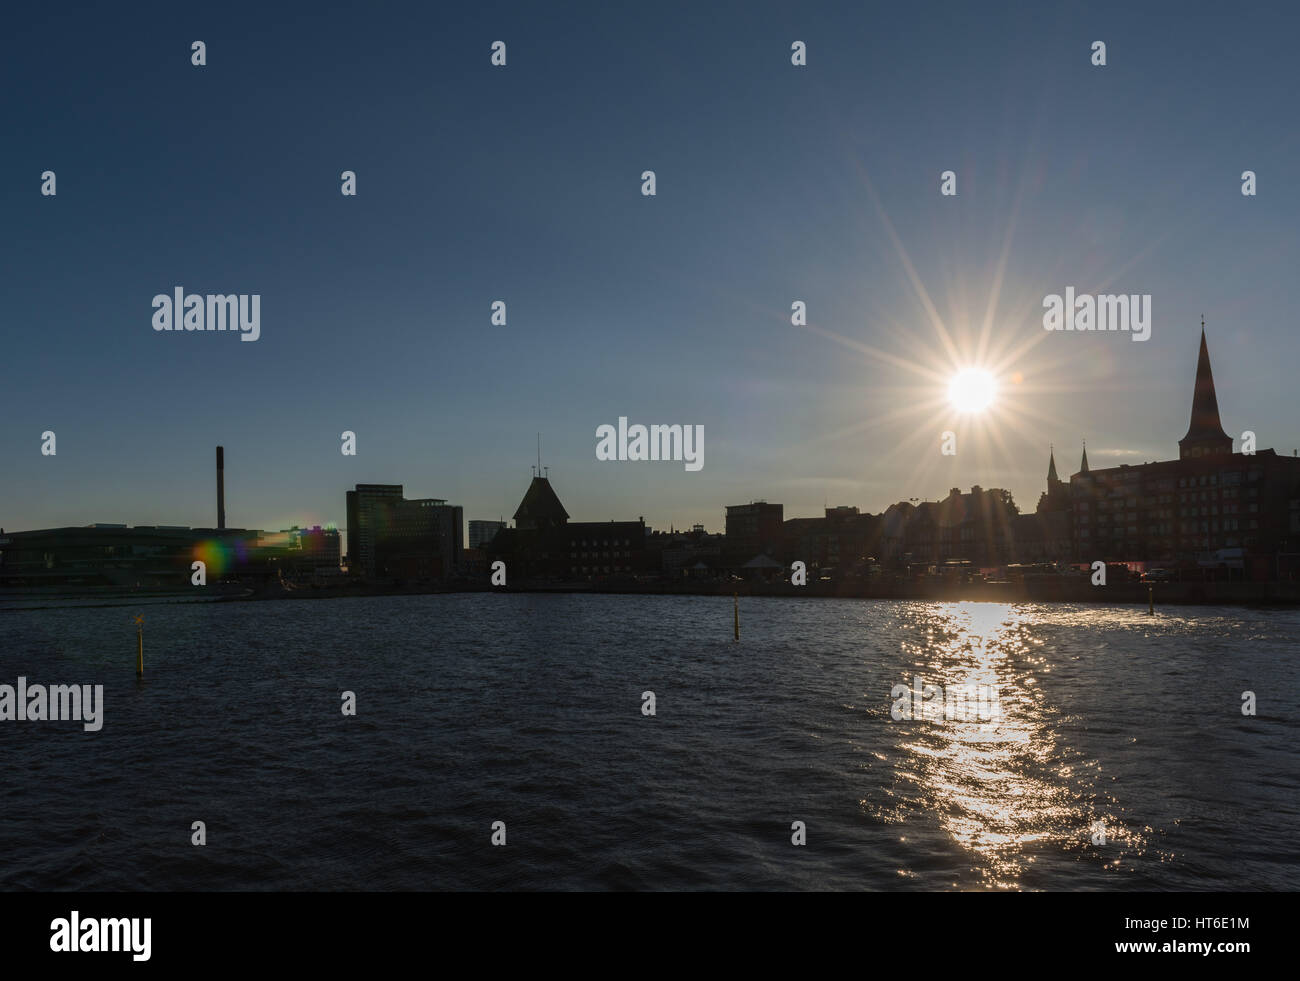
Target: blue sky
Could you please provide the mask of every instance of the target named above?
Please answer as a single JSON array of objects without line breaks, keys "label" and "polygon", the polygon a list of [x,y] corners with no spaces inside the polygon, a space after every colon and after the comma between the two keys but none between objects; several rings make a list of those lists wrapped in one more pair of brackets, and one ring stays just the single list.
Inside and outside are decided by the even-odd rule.
[{"label": "blue sky", "polygon": [[[825,502],[879,511],[898,499],[942,497],[951,486],[1005,486],[1030,510],[1043,486],[1049,442],[1068,475],[1086,438],[1093,467],[1173,457],[1187,424],[1201,318],[1204,313],[1225,429],[1289,454],[1300,441],[1292,383],[1300,347],[1289,292],[1299,257],[1293,13],[1270,6],[902,4],[747,4],[302,6],[295,14],[241,5],[139,6],[13,14],[0,46],[4,128],[0,525],[10,530],[95,522],[213,524],[213,445],[226,446],[228,524],[249,528],[344,521],[344,492],[357,482],[403,482],[409,496],[450,498],[472,518],[510,517],[528,485],[538,430],[553,484],[574,519],[635,518],[721,530],[724,505],[758,499],[784,502],[787,516],[816,515]],[[1043,331],[1042,298],[1067,288],[1152,295],[1152,338]],[[194,293],[260,293],[261,338],[152,331],[150,299],[179,285]],[[633,422],[704,426],[705,465],[596,461],[596,428],[622,416]],[[989,414],[959,422],[943,399],[947,375],[977,361],[996,367],[1002,394]],[[790,325],[792,301],[806,301],[812,330]],[[790,65],[791,41],[807,42],[808,67]],[[940,455],[941,432],[958,431],[957,456]],[[492,41],[507,42],[507,67],[489,65]],[[57,172],[57,197],[40,195],[41,171]],[[357,432],[358,456],[339,453],[341,431]],[[1258,173],[1258,196],[1240,194],[1242,170]],[[941,171],[957,173],[957,196],[939,195]],[[357,173],[357,197],[340,195],[340,172]],[[191,41],[206,42],[208,65],[190,65]],[[42,431],[57,432],[57,456],[40,455]],[[508,303],[508,325],[489,324],[495,299]],[[640,174],[655,170],[658,195],[642,197]],[[1092,41],[1107,42],[1107,66],[1090,64]]]}]

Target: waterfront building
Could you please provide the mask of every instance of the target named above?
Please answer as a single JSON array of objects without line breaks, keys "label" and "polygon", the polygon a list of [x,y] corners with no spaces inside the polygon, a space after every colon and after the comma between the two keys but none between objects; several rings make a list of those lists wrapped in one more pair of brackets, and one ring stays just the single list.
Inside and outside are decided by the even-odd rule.
[{"label": "waterfront building", "polygon": [[377,535],[381,534],[386,518],[386,506],[403,498],[403,485],[357,484],[354,490],[346,492],[347,547],[349,572],[354,576],[373,577],[375,573],[375,544]]},{"label": "waterfront building", "polygon": [[882,516],[861,514],[856,506],[825,507],[823,517],[787,519],[784,523],[782,555],[787,565],[796,560],[803,561],[809,570],[834,570],[840,576],[862,570],[864,559],[878,557],[882,522]]},{"label": "waterfront building", "polygon": [[293,578],[317,578],[337,575],[340,571],[340,535],[336,528],[315,526],[308,528],[293,527],[274,533],[260,536],[256,543],[257,557],[266,563],[273,563],[276,569]]},{"label": "waterfront building", "polygon": [[223,577],[259,575],[266,571],[256,546],[264,534],[259,530],[144,526],[129,527],[121,524],[94,524],[82,527],[65,527],[6,533],[0,546],[0,586],[60,585],[150,587],[189,586],[192,564],[196,559],[206,562],[208,583]]},{"label": "waterfront building", "polygon": [[572,522],[547,476],[534,476],[514,516],[516,528],[499,531],[487,548],[491,561],[506,561],[508,575],[526,579],[583,579],[628,577],[649,569],[644,518],[634,521]]},{"label": "waterfront building", "polygon": [[[1017,514],[1012,521],[1014,544],[1012,551],[1014,561],[1020,563],[1047,563],[1068,562],[1073,556],[1073,545],[1071,537],[1071,501],[1069,484],[1059,478],[1053,448],[1049,448],[1049,464],[1047,476],[1047,488],[1040,496],[1035,513],[1029,514]],[[1086,470],[1086,448],[1083,466]]]},{"label": "waterfront building", "polygon": [[1264,448],[1251,453],[1233,452],[1233,440],[1222,427],[1205,331],[1202,325],[1189,428],[1179,443],[1179,459],[1089,470],[1085,455],[1081,471],[1070,478],[1072,533],[1077,561],[1140,562],[1170,566],[1239,568],[1252,579],[1286,578],[1294,570],[1300,546],[1300,460]]},{"label": "waterfront building", "polygon": [[452,577],[458,573],[463,550],[463,509],[442,499],[404,499],[402,485],[361,484],[347,493],[349,572],[368,578],[427,579]]},{"label": "waterfront building", "polygon": [[781,557],[784,541],[783,505],[757,501],[746,504],[726,506],[725,522],[724,563],[733,568],[738,568],[757,556]]}]

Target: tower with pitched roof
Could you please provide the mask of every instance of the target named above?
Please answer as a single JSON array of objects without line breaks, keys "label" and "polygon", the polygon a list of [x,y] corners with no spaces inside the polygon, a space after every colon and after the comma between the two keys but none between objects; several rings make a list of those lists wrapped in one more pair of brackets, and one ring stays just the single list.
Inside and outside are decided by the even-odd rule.
[{"label": "tower with pitched roof", "polygon": [[1036,510],[1037,513],[1068,510],[1070,505],[1069,490],[1068,485],[1059,479],[1054,457],[1054,447],[1049,446],[1049,466],[1047,476],[1047,489],[1040,497]]},{"label": "tower with pitched roof", "polygon": [[1203,319],[1191,416],[1187,433],[1179,442],[1179,459],[1230,455],[1232,451],[1232,438],[1225,433],[1221,423],[1205,333]]}]

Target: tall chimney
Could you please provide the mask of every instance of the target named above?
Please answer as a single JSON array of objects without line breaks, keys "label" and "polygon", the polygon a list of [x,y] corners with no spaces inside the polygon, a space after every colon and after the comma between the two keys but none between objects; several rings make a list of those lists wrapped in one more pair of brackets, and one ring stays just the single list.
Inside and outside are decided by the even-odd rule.
[{"label": "tall chimney", "polygon": [[224,482],[224,450],[223,446],[216,446],[217,493],[217,527],[220,531],[225,529]]}]

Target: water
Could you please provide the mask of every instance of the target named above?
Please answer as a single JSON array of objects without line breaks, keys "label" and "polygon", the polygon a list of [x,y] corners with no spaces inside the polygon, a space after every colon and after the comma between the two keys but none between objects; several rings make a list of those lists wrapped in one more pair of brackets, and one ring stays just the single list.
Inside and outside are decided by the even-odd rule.
[{"label": "water", "polygon": [[[0,801],[0,888],[76,890],[617,889],[1156,889],[1298,889],[1298,613],[1221,608],[1145,609],[1001,604],[741,599],[742,643],[733,643],[731,598],[471,594],[0,612],[0,683],[103,683],[104,729],[86,733],[78,722],[0,722],[5,781]],[[890,688],[919,676],[927,683],[995,684],[1004,716],[1000,723],[892,721]],[[145,614],[145,682],[135,681],[135,612]],[[492,822],[506,822],[507,847],[490,845]],[[1257,693],[1258,716],[1241,716],[1244,690]],[[357,717],[340,713],[342,691],[356,692]],[[191,845],[192,822],[206,822],[207,846]],[[792,821],[806,823],[807,846],[791,845]],[[642,715],[642,691],[655,692],[657,715]]]}]

